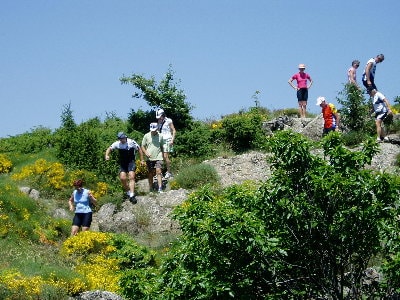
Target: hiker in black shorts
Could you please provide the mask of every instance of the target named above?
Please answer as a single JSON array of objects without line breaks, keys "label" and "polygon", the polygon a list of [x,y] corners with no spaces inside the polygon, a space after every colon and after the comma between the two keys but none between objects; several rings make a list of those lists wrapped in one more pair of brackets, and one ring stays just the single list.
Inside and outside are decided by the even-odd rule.
[{"label": "hiker in black shorts", "polygon": [[135,196],[135,177],[136,163],[135,161],[136,151],[138,151],[140,156],[141,163],[145,163],[143,159],[143,153],[140,147],[137,142],[127,137],[127,135],[123,132],[119,132],[117,136],[118,140],[111,145],[106,151],[105,155],[105,159],[109,161],[110,152],[114,150],[118,150],[119,154],[120,172],[120,180],[125,192],[129,199],[133,204],[137,203],[137,200]]}]

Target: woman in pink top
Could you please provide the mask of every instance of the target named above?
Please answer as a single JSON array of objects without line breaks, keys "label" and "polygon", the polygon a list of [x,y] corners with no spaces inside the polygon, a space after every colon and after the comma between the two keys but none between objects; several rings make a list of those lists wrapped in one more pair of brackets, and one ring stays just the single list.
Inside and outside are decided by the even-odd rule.
[{"label": "woman in pink top", "polygon": [[[312,86],[313,82],[309,74],[308,74],[304,72],[305,68],[305,64],[299,64],[299,73],[294,74],[289,80],[288,82],[291,86],[291,87],[297,91],[297,97],[299,106],[299,110],[300,118],[305,118],[306,116],[306,109],[308,97],[308,89]],[[298,81],[297,82],[297,88],[293,83],[294,80]],[[309,85],[308,83],[307,81],[309,81]]]}]

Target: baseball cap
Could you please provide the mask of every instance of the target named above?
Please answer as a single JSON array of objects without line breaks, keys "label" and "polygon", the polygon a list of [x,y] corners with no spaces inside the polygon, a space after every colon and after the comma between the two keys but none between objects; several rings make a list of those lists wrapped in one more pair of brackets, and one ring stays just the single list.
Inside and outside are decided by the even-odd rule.
[{"label": "baseball cap", "polygon": [[376,90],[372,87],[368,87],[367,90],[368,95],[369,94],[373,91]]},{"label": "baseball cap", "polygon": [[158,119],[164,114],[165,114],[164,110],[162,109],[158,109],[156,112],[156,118]]},{"label": "baseball cap", "polygon": [[325,97],[318,97],[317,100],[316,105],[319,106],[320,106],[321,103],[326,101]]},{"label": "baseball cap", "polygon": [[306,67],[306,65],[304,64],[299,64],[298,68],[301,69],[305,69]]},{"label": "baseball cap", "polygon": [[117,138],[120,139],[127,138],[127,136],[124,132],[120,132],[117,134]]},{"label": "baseball cap", "polygon": [[150,123],[150,131],[154,131],[153,132],[158,130],[158,123]]}]

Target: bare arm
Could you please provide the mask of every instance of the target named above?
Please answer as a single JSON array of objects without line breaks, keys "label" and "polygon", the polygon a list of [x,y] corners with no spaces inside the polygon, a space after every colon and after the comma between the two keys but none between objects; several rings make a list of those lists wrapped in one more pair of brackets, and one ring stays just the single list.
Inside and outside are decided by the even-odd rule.
[{"label": "bare arm", "polygon": [[90,190],[88,194],[89,199],[94,206],[98,205],[97,204],[97,200],[92,194]]},{"label": "bare arm", "polygon": [[74,211],[74,206],[73,202],[74,204],[74,199],[73,194],[72,194],[68,201],[69,203],[69,207],[70,211]]},{"label": "bare arm", "polygon": [[339,129],[340,123],[340,114],[336,112],[335,114],[334,112],[334,115],[336,119],[336,131],[340,130]]},{"label": "bare arm", "polygon": [[113,150],[109,147],[109,149],[108,147],[105,153],[105,160],[109,160],[109,156],[111,151]]},{"label": "bare arm", "polygon": [[307,88],[310,89],[313,83],[313,81],[310,77],[310,83]]},{"label": "bare arm", "polygon": [[297,90],[297,87],[293,85],[293,80],[295,79],[291,78],[288,80],[289,85],[294,89]]},{"label": "bare arm", "polygon": [[385,97],[383,100],[385,103],[388,109],[388,112],[391,113],[391,107],[389,102]]},{"label": "bare arm", "polygon": [[370,63],[372,62],[368,63],[365,70],[366,80],[368,85],[372,84],[371,83],[370,78],[370,72],[372,67],[372,63]]},{"label": "bare arm", "polygon": [[172,136],[171,144],[175,143],[174,142],[174,141],[176,134],[176,130],[173,123],[171,122],[169,126],[170,126],[170,128]]}]

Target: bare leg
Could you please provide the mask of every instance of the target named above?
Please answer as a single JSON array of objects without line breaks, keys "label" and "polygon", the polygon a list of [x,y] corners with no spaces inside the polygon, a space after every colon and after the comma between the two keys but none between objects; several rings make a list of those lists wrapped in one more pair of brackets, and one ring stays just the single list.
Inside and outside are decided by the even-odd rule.
[{"label": "bare leg", "polygon": [[157,176],[158,188],[159,190],[162,189],[162,170],[161,168],[157,168],[156,171]]},{"label": "bare leg", "polygon": [[153,169],[148,169],[148,178],[149,188],[149,192],[152,191],[153,185],[153,178],[155,174],[155,170]]},{"label": "bare leg", "polygon": [[298,101],[299,106],[299,110],[300,118],[305,118],[306,116],[306,111],[307,101]]},{"label": "bare leg", "polygon": [[75,236],[78,232],[79,231],[79,227],[75,225],[73,225],[71,231],[71,236]]},{"label": "bare leg", "polygon": [[123,188],[125,192],[128,191],[129,191],[129,189],[127,175],[125,172],[120,172],[120,180]]},{"label": "bare leg", "polygon": [[382,137],[383,131],[381,126],[382,124],[382,120],[378,119],[375,121],[376,123],[377,139],[381,139]]},{"label": "bare leg", "polygon": [[163,152],[163,156],[166,166],[167,172],[171,173],[170,168],[170,161],[168,152]]},{"label": "bare leg", "polygon": [[135,190],[135,173],[134,171],[130,171],[129,174],[129,190],[132,195],[134,194]]}]

